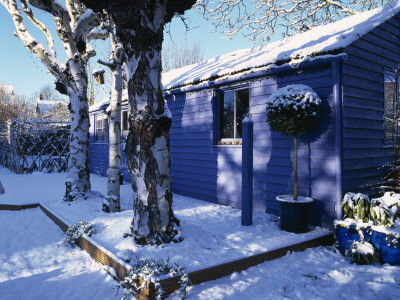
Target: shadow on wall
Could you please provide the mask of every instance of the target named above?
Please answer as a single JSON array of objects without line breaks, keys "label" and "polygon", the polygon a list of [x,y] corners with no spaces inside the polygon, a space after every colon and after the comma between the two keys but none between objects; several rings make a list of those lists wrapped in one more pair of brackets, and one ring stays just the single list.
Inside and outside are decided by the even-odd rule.
[{"label": "shadow on wall", "polygon": [[[277,79],[277,89],[290,84],[306,84],[311,86],[321,98],[321,117],[312,131],[298,136],[298,165],[299,195],[314,198],[311,216],[311,225],[320,225],[329,224],[335,217],[334,209],[335,197],[335,157],[334,130],[332,112],[332,88],[327,89],[316,81],[304,80],[298,75],[297,81],[281,79],[282,83]],[[284,194],[293,194],[294,180],[293,174],[294,148],[294,141],[292,136],[286,137],[277,132],[271,132],[269,126],[265,123],[266,132],[270,132],[270,139],[263,141],[263,147],[257,151],[271,152],[265,165],[258,165],[255,178],[256,178],[257,197],[264,197],[268,213],[279,214],[279,205],[274,197]]]}]

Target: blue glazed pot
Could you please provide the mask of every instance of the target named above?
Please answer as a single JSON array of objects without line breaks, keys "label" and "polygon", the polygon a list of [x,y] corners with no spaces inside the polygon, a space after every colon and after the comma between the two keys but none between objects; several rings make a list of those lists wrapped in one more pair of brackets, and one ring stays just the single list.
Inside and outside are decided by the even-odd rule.
[{"label": "blue glazed pot", "polygon": [[387,234],[383,233],[373,230],[372,233],[372,242],[374,245],[378,250],[381,256],[382,263],[387,263],[393,265],[400,265],[400,245],[396,249],[394,246],[394,241],[397,239],[393,236],[388,236]]},{"label": "blue glazed pot", "polygon": [[[354,241],[361,241],[361,238],[356,228],[351,226],[352,227],[347,227],[339,225],[335,228],[336,239],[337,239],[339,245],[339,249],[342,254],[345,255],[347,249],[349,249],[352,245]],[[368,228],[361,228],[361,232],[362,232],[364,236],[364,240],[368,242],[371,238],[370,229]]]}]

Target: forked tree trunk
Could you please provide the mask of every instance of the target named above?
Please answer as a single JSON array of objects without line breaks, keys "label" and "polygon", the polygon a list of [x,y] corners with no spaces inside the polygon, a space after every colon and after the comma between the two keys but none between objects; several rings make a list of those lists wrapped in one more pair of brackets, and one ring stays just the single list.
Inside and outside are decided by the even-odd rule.
[{"label": "forked tree trunk", "polygon": [[95,11],[105,10],[112,18],[116,30],[116,34],[123,46],[127,56],[125,73],[128,84],[129,101],[131,108],[129,120],[130,127],[125,149],[128,166],[132,177],[132,186],[134,193],[134,215],[131,228],[135,241],[140,244],[159,244],[163,242],[181,241],[179,222],[174,216],[172,208],[172,196],[170,172],[170,143],[169,130],[172,122],[170,114],[166,113],[161,84],[161,52],[164,26],[177,14],[182,14],[194,4],[196,0],[154,0],[130,1],[82,0],[87,6]]}]

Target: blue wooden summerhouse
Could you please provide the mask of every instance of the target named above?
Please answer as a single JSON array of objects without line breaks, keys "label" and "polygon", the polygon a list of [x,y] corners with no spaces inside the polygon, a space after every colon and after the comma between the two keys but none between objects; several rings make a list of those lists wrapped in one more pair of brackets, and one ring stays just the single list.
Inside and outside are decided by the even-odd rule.
[{"label": "blue wooden summerhouse", "polygon": [[[309,196],[315,199],[312,210],[312,224],[332,227],[332,220],[341,216],[341,201],[345,192],[371,192],[382,180],[383,172],[388,171],[381,167],[392,159],[391,134],[390,120],[393,116],[393,97],[398,95],[395,90],[396,72],[400,59],[400,2],[396,1],[377,9],[350,17],[268,45],[238,51],[163,74],[165,97],[173,116],[171,132],[171,172],[174,192],[220,204],[241,207],[241,180],[242,155],[241,122],[246,113],[250,113],[254,123],[253,205],[256,210],[279,213],[276,195],[293,193],[293,139],[271,131],[265,121],[265,105],[269,95],[277,89],[290,84],[305,84],[311,86],[322,100],[322,116],[315,129],[299,137],[299,195]],[[105,104],[99,104],[91,109],[91,125],[90,170],[105,175],[108,151],[106,128]],[[125,135],[128,122],[123,121]],[[123,120],[127,119],[127,112],[123,112]]]}]

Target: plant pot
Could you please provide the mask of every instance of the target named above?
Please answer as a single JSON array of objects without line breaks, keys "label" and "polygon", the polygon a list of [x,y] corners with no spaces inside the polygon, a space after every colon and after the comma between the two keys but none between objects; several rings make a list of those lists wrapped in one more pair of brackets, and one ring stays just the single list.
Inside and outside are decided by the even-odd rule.
[{"label": "plant pot", "polygon": [[314,200],[312,198],[299,196],[297,201],[293,201],[293,195],[281,195],[276,197],[276,199],[280,205],[280,225],[281,229],[289,232],[300,233],[304,233],[309,231],[308,225],[310,212],[311,207]]},{"label": "plant pot", "polygon": [[373,229],[371,238],[372,242],[377,249],[381,256],[382,263],[387,263],[391,265],[400,265],[400,238],[397,237],[396,234],[390,234],[390,232],[386,233],[378,231]]},{"label": "plant pot", "polygon": [[[338,243],[339,249],[343,256],[344,255],[345,255],[347,250],[352,246],[354,241],[356,241],[360,242],[361,240],[360,234],[355,225],[353,226],[339,224],[335,226],[335,231],[336,239]],[[364,228],[360,228],[361,231],[363,235],[366,242],[371,242],[371,231],[370,227],[366,227]]]}]

